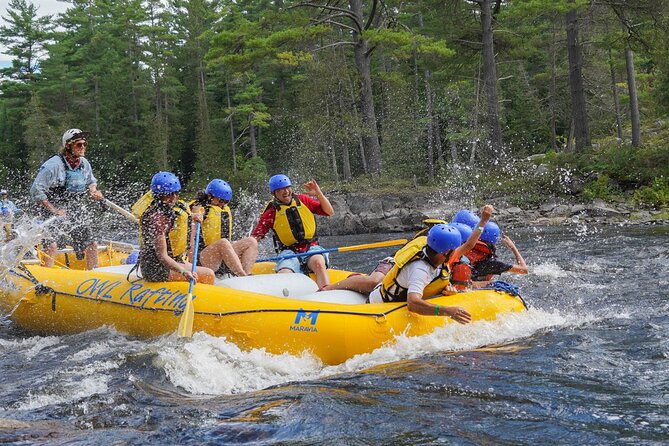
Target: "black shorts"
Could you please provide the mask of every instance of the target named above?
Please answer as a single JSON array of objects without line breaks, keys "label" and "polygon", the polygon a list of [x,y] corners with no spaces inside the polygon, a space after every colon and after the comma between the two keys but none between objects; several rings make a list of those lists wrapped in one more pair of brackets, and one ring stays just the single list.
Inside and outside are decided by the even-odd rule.
[{"label": "black shorts", "polygon": [[146,262],[140,261],[140,273],[142,277],[145,281],[152,282],[164,282],[168,281],[170,270],[159,262]]},{"label": "black shorts", "polygon": [[90,228],[87,224],[81,223],[76,223],[66,220],[61,223],[59,222],[57,229],[51,233],[52,237],[46,238],[42,242],[45,247],[53,242],[57,244],[59,248],[63,248],[69,245],[73,246],[77,259],[83,259],[85,249],[95,241]]}]

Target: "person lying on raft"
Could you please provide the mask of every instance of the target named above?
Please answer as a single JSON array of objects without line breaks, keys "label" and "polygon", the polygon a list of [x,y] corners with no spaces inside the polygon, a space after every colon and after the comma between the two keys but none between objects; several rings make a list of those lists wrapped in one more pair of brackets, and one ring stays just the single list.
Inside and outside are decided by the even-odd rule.
[{"label": "person lying on raft", "polygon": [[317,284],[321,288],[329,283],[329,277],[327,273],[328,257],[326,253],[318,254],[324,249],[318,245],[317,234],[317,228],[315,215],[330,216],[334,215],[334,209],[314,179],[305,183],[306,190],[304,194],[294,194],[291,181],[286,175],[280,174],[271,177],[269,181],[269,189],[273,199],[266,206],[256,226],[251,235],[259,241],[264,238],[269,231],[273,231],[279,246],[279,256],[309,252],[315,254],[303,257],[295,257],[278,261],[275,268],[278,273],[296,273],[301,272],[307,275],[310,271],[315,274]]},{"label": "person lying on raft", "polygon": [[[479,288],[486,285],[492,280],[493,276],[508,272],[519,274],[528,274],[529,270],[521,254],[511,239],[507,235],[502,235],[499,226],[493,221],[489,221],[484,227],[479,240],[471,251],[467,252],[463,258],[468,259],[453,270],[453,282],[458,289]],[[516,261],[515,265],[496,260],[496,245],[501,236],[501,242],[513,252]],[[479,225],[477,216],[469,210],[460,210],[452,220],[455,222],[473,227]]]},{"label": "person lying on raft", "polygon": [[[182,261],[183,257],[187,250],[188,228],[189,219],[187,213],[178,215],[175,211],[181,186],[179,179],[173,174],[169,172],[158,172],[153,178],[151,184],[151,191],[153,199],[146,210],[141,214],[140,225],[140,248],[139,263],[142,275],[145,280],[151,282],[180,281],[188,281],[193,280],[213,285],[215,277],[212,269],[197,266],[195,274],[191,272],[192,267],[190,263]],[[191,217],[197,221],[202,221],[202,215],[198,213]]]},{"label": "person lying on raft", "polygon": [[206,188],[190,205],[192,212],[196,206],[203,208],[204,212],[201,228],[202,232],[200,239],[198,264],[210,268],[218,275],[233,273],[236,277],[250,275],[258,253],[258,241],[252,237],[248,237],[232,242],[232,233],[233,225],[231,212],[228,204],[232,198],[232,190],[229,184],[221,179],[213,179]]},{"label": "person lying on raft", "polygon": [[[422,240],[418,245],[424,241],[426,236],[430,231],[419,231],[414,238],[414,239],[398,251],[394,257],[388,257],[380,261],[376,268],[369,276],[359,275],[353,275],[341,281],[326,287],[325,290],[331,290],[344,289],[356,291],[365,294],[371,293],[384,282],[387,276],[395,267],[400,253],[411,244],[417,244],[416,240]],[[445,271],[452,269],[460,260],[461,256],[473,248],[478,240],[481,232],[480,228],[475,231],[464,232],[469,235],[466,239],[461,235],[460,240],[466,240],[464,243],[457,245],[445,266]],[[492,214],[494,208],[490,205],[485,205],[481,211],[481,222],[486,223]],[[443,288],[432,294],[438,294],[445,289],[447,295],[455,291],[449,282],[440,281],[438,286],[443,285]],[[460,234],[459,228],[447,225],[451,227]],[[432,228],[438,225],[446,226],[444,223],[431,225]],[[397,270],[392,273],[397,275]],[[416,245],[411,249],[417,249]],[[372,298],[370,294],[370,303]]]},{"label": "person lying on raft", "polygon": [[369,303],[396,302],[407,302],[407,310],[422,315],[447,316],[459,323],[466,324],[471,322],[471,316],[463,307],[434,305],[423,298],[440,294],[452,294],[456,292],[449,283],[450,273],[449,266],[453,260],[461,255],[462,241],[461,236],[456,228],[442,224],[437,224],[428,231],[427,236],[420,236],[412,240],[395,254],[395,264],[377,287],[369,294]]}]

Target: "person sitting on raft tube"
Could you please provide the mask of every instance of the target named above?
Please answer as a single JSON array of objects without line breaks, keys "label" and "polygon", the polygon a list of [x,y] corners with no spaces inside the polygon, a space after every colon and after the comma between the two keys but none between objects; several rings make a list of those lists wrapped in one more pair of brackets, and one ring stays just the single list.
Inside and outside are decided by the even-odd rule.
[{"label": "person sitting on raft tube", "polygon": [[243,276],[250,275],[258,253],[258,243],[256,239],[248,236],[232,243],[232,232],[233,226],[232,215],[228,204],[231,200],[233,192],[229,184],[221,179],[214,179],[207,186],[190,205],[192,212],[195,206],[203,207],[204,211],[201,228],[202,232],[200,239],[198,264],[209,268],[221,275],[231,273],[237,276]]},{"label": "person sitting on raft tube", "polygon": [[63,217],[58,225],[64,233],[58,240],[46,240],[42,243],[46,248],[45,266],[52,268],[59,244],[63,246],[71,243],[79,260],[85,255],[87,270],[97,268],[98,260],[97,243],[90,228],[91,215],[87,201],[87,194],[93,199],[99,201],[104,199],[103,195],[97,188],[97,181],[93,174],[91,166],[85,156],[90,133],[74,128],[66,131],[62,137],[62,147],[58,153],[42,164],[30,189],[30,196],[37,205],[37,213],[45,219],[53,215]]},{"label": "person sitting on raft tube", "polygon": [[[350,290],[365,294],[370,294],[382,281],[395,264],[395,259],[392,257],[386,257],[379,262],[374,270],[370,275],[354,274],[340,281],[330,285],[324,288],[325,291],[334,290]],[[461,262],[467,261],[461,254],[470,250],[474,247],[480,235],[480,230],[476,234],[472,234],[473,230],[465,230],[457,224],[448,224],[456,228],[461,234],[461,238],[464,242],[462,246],[458,249],[458,257],[454,256],[449,261],[452,269]],[[418,232],[414,237],[412,241],[420,237],[425,237],[431,228],[438,224],[446,225],[447,223],[443,220],[430,219],[423,221],[428,227]],[[492,206],[488,205],[481,210],[483,221],[487,221],[493,210]],[[477,224],[480,219],[476,217]]]},{"label": "person sitting on raft tube", "polygon": [[315,274],[317,284],[321,288],[329,284],[329,277],[327,273],[328,257],[326,253],[318,254],[324,249],[318,245],[316,221],[314,214],[324,216],[334,216],[334,209],[314,179],[305,183],[306,190],[304,194],[294,194],[291,181],[286,175],[280,174],[271,177],[269,181],[269,189],[274,199],[268,203],[251,235],[258,240],[263,239],[270,230],[274,232],[280,252],[278,256],[308,252],[315,255],[279,260],[276,265],[276,271],[280,273],[294,273],[301,272],[307,275],[310,271]]},{"label": "person sitting on raft tube", "polygon": [[[151,180],[151,191],[153,199],[146,210],[141,214],[140,225],[140,247],[139,262],[141,273],[144,279],[149,282],[186,281],[194,280],[204,283],[213,284],[215,278],[213,270],[203,267],[197,267],[195,273],[191,273],[192,265],[182,259],[187,249],[188,229],[189,216],[177,216],[174,209],[177,204],[181,185],[179,179],[173,174],[169,172],[158,172]],[[191,217],[196,221],[202,221],[202,214],[196,213]]]},{"label": "person sitting on raft tube", "polygon": [[[459,289],[471,287],[477,288],[484,286],[489,283],[493,275],[498,275],[507,272],[518,274],[528,274],[529,270],[521,254],[511,239],[507,235],[502,235],[499,227],[493,220],[485,224],[479,240],[471,251],[467,252],[465,256],[469,261],[469,265],[462,265],[453,271],[453,281]],[[461,210],[454,216],[453,221],[457,223],[475,227],[479,225],[478,217],[472,212],[468,210]],[[512,251],[516,260],[516,264],[511,264],[497,260],[496,255],[496,245],[500,237],[503,244]]]}]

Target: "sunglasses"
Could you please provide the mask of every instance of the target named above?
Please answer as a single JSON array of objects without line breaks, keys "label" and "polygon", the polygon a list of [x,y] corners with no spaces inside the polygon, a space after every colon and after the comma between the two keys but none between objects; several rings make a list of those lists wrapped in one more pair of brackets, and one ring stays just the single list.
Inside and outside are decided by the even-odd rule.
[{"label": "sunglasses", "polygon": [[85,141],[78,141],[80,142],[72,143],[73,146],[78,148],[83,147],[87,147],[88,145],[89,144]]}]

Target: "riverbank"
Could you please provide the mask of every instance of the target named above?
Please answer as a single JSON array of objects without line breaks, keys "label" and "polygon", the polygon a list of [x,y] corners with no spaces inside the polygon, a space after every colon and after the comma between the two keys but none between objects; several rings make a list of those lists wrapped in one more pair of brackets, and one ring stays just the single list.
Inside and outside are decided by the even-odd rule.
[{"label": "riverbank", "polygon": [[[434,194],[426,195],[412,193],[392,194],[332,193],[329,198],[336,212],[335,217],[319,219],[319,232],[324,235],[342,235],[362,233],[401,232],[409,232],[420,228],[425,218],[442,218],[447,220],[462,208],[478,208],[471,203],[467,203],[447,197],[435,199]],[[504,227],[565,225],[577,224],[638,225],[669,224],[669,209],[653,210],[634,208],[625,202],[607,202],[596,200],[587,203],[571,202],[563,200],[549,200],[540,206],[525,209],[509,203],[510,199],[503,197],[488,200],[495,208],[494,219]]]}]

